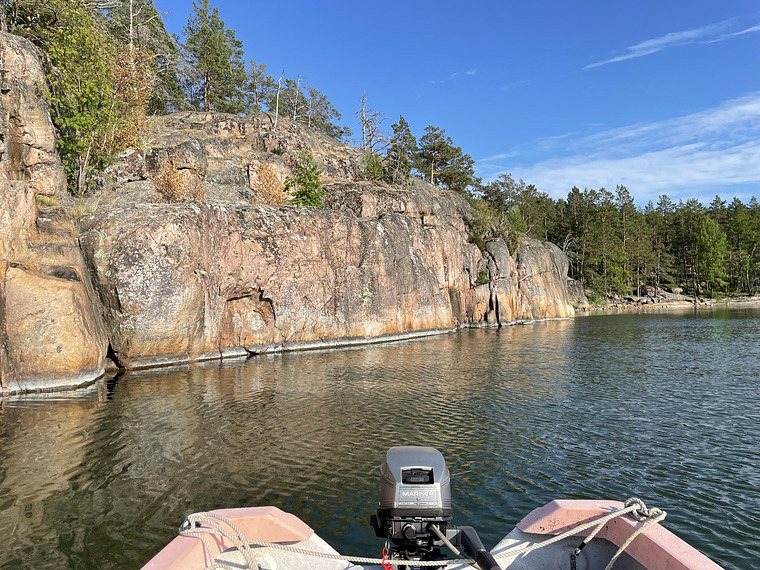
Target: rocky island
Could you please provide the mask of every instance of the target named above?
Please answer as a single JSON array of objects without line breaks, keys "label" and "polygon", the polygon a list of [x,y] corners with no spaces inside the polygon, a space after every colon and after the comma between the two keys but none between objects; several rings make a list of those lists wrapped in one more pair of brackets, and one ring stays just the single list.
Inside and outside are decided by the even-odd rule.
[{"label": "rocky island", "polygon": [[[450,330],[466,326],[498,326],[540,319],[565,318],[575,314],[568,292],[568,259],[556,245],[524,237],[512,253],[503,240],[487,241],[483,250],[471,242],[467,224],[472,211],[465,197],[416,179],[401,187],[362,179],[364,152],[281,118],[277,127],[266,113],[249,116],[186,112],[152,118],[141,147],[126,152],[103,174],[98,193],[84,201],[71,199],[67,191],[47,104],[38,89],[45,80],[33,46],[26,39],[0,32],[0,394],[73,387],[94,381],[109,367],[128,369],[210,359],[241,357],[267,352],[371,342]],[[260,194],[263,166],[282,180],[292,174],[292,165],[301,151],[309,151],[322,171],[325,208],[266,205]],[[205,199],[170,204],[158,202],[151,174],[166,165],[176,171],[203,172],[208,191]]]}]

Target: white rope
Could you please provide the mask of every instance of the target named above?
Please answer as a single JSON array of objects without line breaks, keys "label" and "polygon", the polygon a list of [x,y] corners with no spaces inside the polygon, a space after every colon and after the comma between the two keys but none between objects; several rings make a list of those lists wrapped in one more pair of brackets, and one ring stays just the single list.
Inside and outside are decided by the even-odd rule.
[{"label": "white rope", "polygon": [[[250,569],[254,570],[258,568],[254,553],[250,546],[268,547],[298,554],[348,562],[355,564],[371,564],[376,565],[385,563],[395,566],[411,564],[409,560],[391,560],[379,558],[357,557],[309,550],[295,546],[246,538],[232,522],[216,514],[208,512],[202,512],[189,515],[181,527],[179,534],[185,536],[192,536],[202,540],[210,558],[214,560],[215,556],[204,534],[223,536],[229,539],[241,553]],[[604,570],[610,570],[617,559],[636,537],[647,529],[665,518],[666,513],[656,508],[649,510],[641,500],[632,497],[625,502],[624,507],[536,544],[520,548],[512,548],[492,555],[497,559],[522,555],[545,547],[596,526],[585,542],[588,542],[611,520],[629,513],[637,520],[645,523],[637,529],[618,550]],[[475,560],[456,558],[451,560],[425,561],[413,561],[413,566],[426,567],[452,564],[475,565]],[[217,521],[226,524],[235,534],[226,531]],[[217,566],[218,562],[214,561],[206,570],[227,566]],[[198,526],[205,522],[209,527]]]},{"label": "white rope", "polygon": [[[249,568],[253,570],[258,569],[258,564],[253,551],[250,547],[249,542],[236,525],[224,517],[214,513],[207,512],[188,515],[179,530],[179,535],[195,537],[201,539],[212,562],[206,569],[211,570],[220,567],[216,560],[210,545],[204,534],[226,537],[240,552]],[[231,533],[223,528],[222,524],[227,525],[235,534]],[[206,523],[209,527],[202,527],[200,523]]]},{"label": "white rope", "polygon": [[[203,534],[220,535],[230,539],[237,548],[244,552],[240,545],[252,553],[250,546],[266,547],[293,553],[340,561],[362,564],[381,564],[385,561],[380,558],[356,557],[310,550],[287,544],[256,540],[245,537],[234,524],[223,517],[210,512],[202,512],[189,515],[181,527],[179,534],[185,536],[193,536],[202,540],[211,558],[215,558],[213,552]],[[474,559],[454,559],[444,561],[414,561],[414,566],[439,566],[452,563],[474,565]],[[237,536],[232,535],[223,529],[214,519],[218,519],[226,524],[236,532]],[[384,560],[392,565],[409,565],[409,560]],[[256,561],[249,561],[246,557],[246,562],[250,569],[254,570],[258,568]],[[205,527],[194,527],[196,522],[209,524],[213,528]],[[205,570],[210,570],[215,567],[211,566]]]},{"label": "white rope", "polygon": [[625,503],[626,506],[631,505],[636,505],[637,509],[630,514],[640,522],[645,522],[642,526],[634,531],[628,539],[623,543],[607,565],[604,570],[611,570],[615,562],[623,552],[633,541],[640,534],[650,527],[666,518],[667,513],[658,508],[647,509],[646,505],[639,498],[629,498]]},{"label": "white rope", "polygon": [[594,534],[609,521],[625,514],[630,513],[640,508],[638,505],[633,505],[622,508],[609,514],[569,530],[564,533],[560,534],[536,544],[518,549],[510,549],[494,555],[497,559],[502,557],[523,555],[539,549],[545,547],[593,527],[598,527]]}]

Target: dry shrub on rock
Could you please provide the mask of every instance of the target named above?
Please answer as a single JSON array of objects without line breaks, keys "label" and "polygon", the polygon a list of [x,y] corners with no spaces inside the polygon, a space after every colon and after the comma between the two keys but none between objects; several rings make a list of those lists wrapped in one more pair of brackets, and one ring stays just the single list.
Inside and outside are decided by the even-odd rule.
[{"label": "dry shrub on rock", "polygon": [[130,49],[126,45],[116,49],[111,65],[113,74],[115,103],[117,110],[117,123],[112,130],[113,146],[118,149],[131,148],[139,148],[140,142],[140,134],[146,131],[146,111],[156,79],[153,69],[153,54],[139,49]]},{"label": "dry shrub on rock", "polygon": [[264,204],[281,206],[286,204],[286,198],[284,190],[284,186],[275,167],[270,162],[264,162],[261,166],[258,173],[258,180],[255,184],[255,189],[260,197],[260,202]]},{"label": "dry shrub on rock", "polygon": [[164,162],[157,172],[151,173],[150,178],[159,194],[158,199],[168,203],[177,203],[189,198],[200,201],[205,201],[208,190],[201,173],[193,169],[177,169],[169,162]]}]

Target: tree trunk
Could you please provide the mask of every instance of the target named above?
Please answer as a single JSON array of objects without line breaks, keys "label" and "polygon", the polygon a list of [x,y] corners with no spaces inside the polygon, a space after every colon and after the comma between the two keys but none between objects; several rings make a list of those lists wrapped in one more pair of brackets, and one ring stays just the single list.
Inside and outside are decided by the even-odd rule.
[{"label": "tree trunk", "polygon": [[362,136],[362,149],[365,150],[367,149],[367,132],[366,109],[366,93],[363,93],[361,103],[361,120]]},{"label": "tree trunk", "polygon": [[277,125],[279,113],[279,99],[280,97],[282,80],[284,77],[285,70],[283,69],[282,73],[278,81],[278,86],[276,96],[276,104],[275,115],[274,130],[277,130]]},{"label": "tree trunk", "polygon": [[130,53],[132,53],[134,44],[134,24],[133,1],[135,0],[130,0],[129,5],[129,47]]}]

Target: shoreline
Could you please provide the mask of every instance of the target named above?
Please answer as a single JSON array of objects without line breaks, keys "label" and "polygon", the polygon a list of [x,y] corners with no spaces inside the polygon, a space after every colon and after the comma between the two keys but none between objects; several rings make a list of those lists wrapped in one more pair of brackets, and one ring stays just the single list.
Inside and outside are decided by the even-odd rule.
[{"label": "shoreline", "polygon": [[637,303],[633,302],[605,305],[591,305],[583,307],[575,307],[576,315],[583,314],[607,311],[614,312],[635,310],[640,311],[681,308],[704,309],[722,306],[760,305],[760,296],[755,296],[751,297],[727,298],[718,300],[713,298],[704,298],[698,301],[683,299],[676,299],[660,302]]},{"label": "shoreline", "polygon": [[225,361],[254,359],[262,355],[312,351],[349,349],[455,333],[461,330],[480,328],[501,328],[557,320],[567,320],[580,316],[599,315],[629,311],[648,311],[683,309],[707,309],[722,306],[760,306],[760,296],[749,297],[722,299],[704,299],[697,303],[681,299],[655,303],[627,303],[607,306],[591,305],[584,307],[574,307],[575,315],[571,317],[534,319],[525,321],[516,321],[505,323],[468,323],[449,328],[380,335],[376,337],[336,339],[242,348],[238,351],[229,351],[225,353],[215,353],[204,358],[146,362],[128,370],[120,370],[114,366],[107,366],[98,376],[89,378],[85,381],[59,386],[48,385],[37,389],[20,387],[0,391],[0,400],[15,399],[32,396],[48,396],[67,392],[80,393],[96,384],[105,378],[116,378],[125,372],[142,371],[191,365],[203,365],[216,361],[221,363]]},{"label": "shoreline", "polygon": [[483,328],[500,328],[558,320],[568,320],[574,317],[551,317],[549,318],[511,321],[506,323],[469,323],[448,328],[432,329],[385,334],[373,337],[350,337],[338,339],[327,339],[242,347],[221,353],[208,353],[198,358],[161,359],[145,360],[128,369],[119,369],[111,360],[106,364],[105,369],[98,376],[78,383],[55,386],[51,384],[38,388],[16,387],[3,389],[0,393],[0,401],[21,399],[38,396],[49,397],[66,393],[78,394],[103,380],[112,380],[126,373],[175,368],[186,366],[202,366],[217,363],[252,360],[265,355],[359,349],[371,346],[444,335],[455,334],[461,330]]}]

